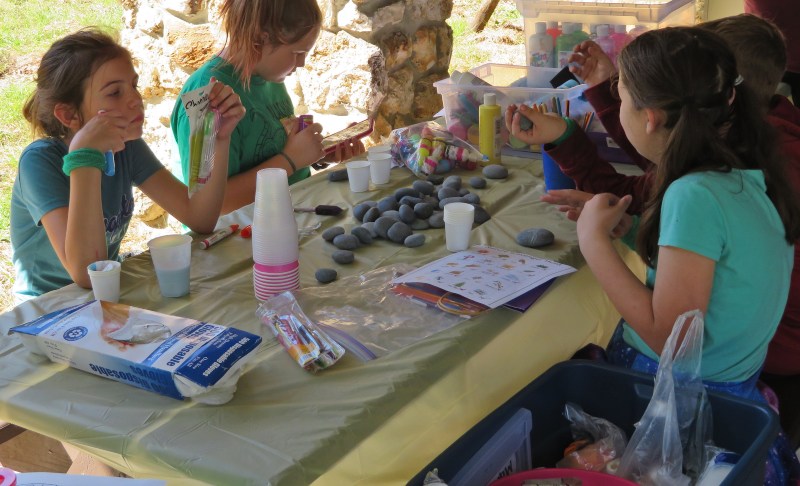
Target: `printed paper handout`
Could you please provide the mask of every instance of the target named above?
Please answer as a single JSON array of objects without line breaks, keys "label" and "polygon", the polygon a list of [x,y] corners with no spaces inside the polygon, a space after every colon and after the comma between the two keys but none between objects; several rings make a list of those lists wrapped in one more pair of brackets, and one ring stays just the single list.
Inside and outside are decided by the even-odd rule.
[{"label": "printed paper handout", "polygon": [[487,246],[474,246],[466,250],[455,253],[430,263],[393,280],[394,284],[427,284],[460,296],[490,308],[496,308],[556,278],[577,271],[573,267],[550,260]]}]

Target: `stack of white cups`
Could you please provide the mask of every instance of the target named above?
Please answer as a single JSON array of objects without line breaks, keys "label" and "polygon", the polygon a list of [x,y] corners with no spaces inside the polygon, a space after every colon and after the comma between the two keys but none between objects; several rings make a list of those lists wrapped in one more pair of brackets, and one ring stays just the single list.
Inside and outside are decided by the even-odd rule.
[{"label": "stack of white cups", "polygon": [[254,262],[253,273],[255,295],[260,300],[265,300],[276,294],[288,290],[293,290],[299,288],[299,254],[298,231],[289,190],[287,173],[284,169],[268,168],[258,171],[252,228],[253,258]]},{"label": "stack of white cups", "polygon": [[390,183],[390,172],[393,158],[391,152],[391,144],[373,146],[368,149],[368,158],[370,170],[370,176],[372,183],[378,185]]},{"label": "stack of white cups", "polygon": [[445,240],[447,249],[452,252],[462,251],[468,249],[470,242],[471,230],[474,220],[474,208],[471,204],[459,202],[453,202],[444,206]]}]

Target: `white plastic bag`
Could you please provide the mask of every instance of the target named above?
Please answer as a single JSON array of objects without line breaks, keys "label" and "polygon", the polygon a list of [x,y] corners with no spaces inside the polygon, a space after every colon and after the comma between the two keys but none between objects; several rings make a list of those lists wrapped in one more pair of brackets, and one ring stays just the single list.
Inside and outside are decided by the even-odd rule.
[{"label": "white plastic bag", "polygon": [[[686,485],[697,478],[705,463],[704,452],[705,443],[711,439],[711,416],[706,393],[701,378],[700,370],[703,341],[703,317],[701,311],[696,310],[685,313],[678,317],[662,352],[655,380],[653,396],[635,430],[622,457],[617,474],[643,485]],[[683,339],[678,347],[678,340],[683,333]]]}]

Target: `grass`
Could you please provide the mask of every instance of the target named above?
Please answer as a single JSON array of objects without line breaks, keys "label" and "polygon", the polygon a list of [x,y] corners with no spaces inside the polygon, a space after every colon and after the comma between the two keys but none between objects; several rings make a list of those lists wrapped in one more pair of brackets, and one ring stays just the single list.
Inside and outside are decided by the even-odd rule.
[{"label": "grass", "polygon": [[[0,133],[0,311],[13,305],[12,289],[14,272],[11,260],[10,235],[9,231],[11,190],[16,173],[18,157],[24,147],[32,140],[28,126],[21,114],[21,108],[33,88],[33,76],[27,73],[34,71],[41,56],[57,38],[86,26],[100,26],[117,32],[123,28],[123,11],[119,0],[63,0],[55,2],[51,0],[0,0],[0,100],[0,118],[3,122],[3,129]],[[34,66],[27,65],[32,62]]]},{"label": "grass", "polygon": [[[464,72],[488,62],[517,64],[524,63],[524,35],[522,31],[523,20],[513,0],[501,0],[486,25],[485,29],[479,33],[471,32],[470,25],[473,17],[482,2],[478,0],[455,0],[453,14],[447,21],[453,31],[453,48],[449,71],[457,70]],[[521,52],[520,56],[514,55],[517,51]],[[507,55],[504,51],[511,51]]]}]

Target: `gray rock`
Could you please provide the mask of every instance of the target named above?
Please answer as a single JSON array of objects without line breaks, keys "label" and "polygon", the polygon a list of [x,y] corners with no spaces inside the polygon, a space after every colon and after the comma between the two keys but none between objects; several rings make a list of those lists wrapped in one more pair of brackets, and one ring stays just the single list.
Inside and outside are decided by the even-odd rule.
[{"label": "gray rock", "polygon": [[476,205],[480,203],[480,198],[477,194],[471,193],[464,195],[463,197],[465,202]]},{"label": "gray rock", "polygon": [[[432,203],[422,202],[415,205],[413,209],[415,214],[419,218],[426,219],[430,217],[433,212],[435,207]],[[438,200],[437,205],[438,207]]]},{"label": "gray rock", "polygon": [[370,208],[370,206],[364,203],[360,203],[353,207],[353,216],[359,221],[363,221],[364,216]]},{"label": "gray rock", "polygon": [[426,181],[421,180],[417,180],[413,182],[412,187],[414,189],[423,195],[428,195],[432,194],[435,188],[433,183]]},{"label": "gray rock", "polygon": [[332,182],[344,181],[348,180],[347,169],[337,170],[329,171],[328,176],[328,180]]},{"label": "gray rock", "polygon": [[377,206],[382,215],[385,211],[392,210],[396,210],[399,206],[398,200],[391,196],[387,196],[379,201]]},{"label": "gray rock", "polygon": [[371,208],[373,207],[377,207],[377,201],[371,200],[367,200],[365,201],[364,201],[360,204],[365,204]]},{"label": "gray rock", "polygon": [[435,207],[437,207],[439,202],[439,198],[434,195],[430,195],[432,196],[427,196],[423,198],[422,202],[431,204]]},{"label": "gray rock", "polygon": [[347,250],[337,250],[332,253],[332,258],[336,263],[343,264],[351,264],[354,260],[354,252]]},{"label": "gray rock", "polygon": [[533,248],[537,248],[549,245],[554,242],[554,234],[549,230],[542,228],[530,228],[522,231],[516,236],[516,242],[522,246]]},{"label": "gray rock", "polygon": [[450,187],[456,190],[460,189],[462,185],[462,180],[460,176],[453,175],[446,177],[442,184],[445,187]]},{"label": "gray rock", "polygon": [[373,222],[369,222],[362,224],[361,227],[367,230],[373,239],[378,237],[378,235],[375,229],[375,223]]},{"label": "gray rock", "polygon": [[483,177],[474,176],[469,179],[469,185],[474,188],[478,189],[487,187],[486,186],[486,181]]},{"label": "gray rock", "polygon": [[371,234],[369,230],[361,226],[358,226],[351,229],[351,234],[357,237],[361,244],[368,245],[372,243],[373,239]]},{"label": "gray rock", "polygon": [[460,196],[457,189],[450,187],[443,187],[437,192],[437,196],[440,201],[447,198],[456,197]]},{"label": "gray rock", "polygon": [[391,218],[381,216],[375,222],[374,228],[379,237],[386,239],[388,239],[388,229],[398,221]]},{"label": "gray rock", "polygon": [[416,197],[410,196],[406,195],[408,196],[403,196],[403,198],[399,201],[400,205],[409,205],[413,207],[413,206],[418,203],[423,201],[420,197]]},{"label": "gray rock", "polygon": [[458,192],[459,196],[463,197],[471,193],[470,192],[468,189],[462,187]]},{"label": "gray rock", "polygon": [[387,233],[388,239],[396,243],[403,243],[405,239],[413,233],[410,227],[406,224],[402,222],[397,222],[390,227]]},{"label": "gray rock", "polygon": [[490,214],[482,207],[477,205],[473,205],[475,206],[474,217],[474,225],[480,225],[491,219]]},{"label": "gray rock", "polygon": [[443,209],[447,204],[455,202],[465,202],[464,198],[462,197],[450,197],[445,199],[441,199],[439,203],[439,209]]},{"label": "gray rock", "polygon": [[444,228],[443,211],[437,211],[432,214],[427,220],[431,228]]},{"label": "gray rock", "polygon": [[344,234],[345,232],[344,228],[340,226],[334,226],[323,231],[322,235],[323,239],[331,243],[336,236]]},{"label": "gray rock", "polygon": [[359,247],[359,241],[358,237],[351,234],[340,234],[335,237],[332,242],[336,247],[342,250],[353,250]]},{"label": "gray rock", "polygon": [[370,207],[364,215],[362,220],[364,223],[368,223],[373,222],[380,217],[381,213],[377,207]]},{"label": "gray rock", "polygon": [[315,277],[317,281],[324,284],[329,283],[335,280],[339,276],[336,270],[329,268],[319,268],[315,273]]},{"label": "gray rock", "polygon": [[416,218],[414,209],[410,206],[406,205],[402,205],[399,210],[400,220],[407,224],[411,224]]},{"label": "gray rock", "polygon": [[444,176],[437,174],[432,174],[427,176],[427,181],[428,181],[435,185],[439,185],[443,183],[444,179]]},{"label": "gray rock", "polygon": [[424,234],[413,234],[407,237],[406,237],[403,243],[406,247],[413,248],[421,246],[425,243],[426,238]]},{"label": "gray rock", "polygon": [[508,169],[502,165],[496,164],[485,166],[482,172],[484,177],[491,179],[504,179],[508,177]]},{"label": "gray rock", "polygon": [[415,231],[424,230],[425,230],[431,227],[430,226],[427,220],[423,219],[415,219],[410,225],[411,229]]},{"label": "gray rock", "polygon": [[418,191],[411,187],[403,187],[405,188],[400,188],[395,191],[394,196],[396,201],[400,201],[404,196],[420,197],[421,195]]},{"label": "gray rock", "polygon": [[401,221],[400,212],[397,210],[389,210],[382,213],[381,216],[390,218],[396,221]]}]

